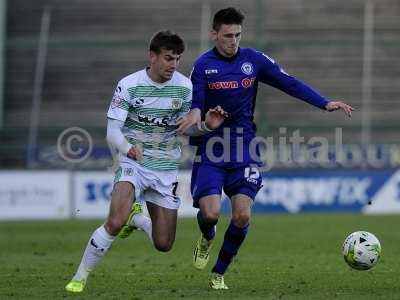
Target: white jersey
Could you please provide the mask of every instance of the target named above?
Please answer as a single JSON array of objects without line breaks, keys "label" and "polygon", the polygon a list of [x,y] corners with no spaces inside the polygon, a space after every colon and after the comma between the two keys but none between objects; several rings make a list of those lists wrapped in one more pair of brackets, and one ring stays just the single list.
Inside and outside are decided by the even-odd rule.
[{"label": "white jersey", "polygon": [[[180,144],[178,143],[176,131],[177,127],[176,122],[178,117],[185,115],[190,110],[192,98],[192,84],[190,80],[179,72],[175,71],[171,80],[164,83],[157,83],[151,80],[145,69],[127,76],[119,82],[107,114],[108,118],[115,119],[125,122],[122,131],[125,137],[131,144],[135,145],[140,144],[143,148],[143,159],[137,162],[141,165],[150,169],[163,170],[174,170],[178,168],[179,161],[181,154]],[[127,158],[121,155],[120,156],[121,161],[125,161]]]}]

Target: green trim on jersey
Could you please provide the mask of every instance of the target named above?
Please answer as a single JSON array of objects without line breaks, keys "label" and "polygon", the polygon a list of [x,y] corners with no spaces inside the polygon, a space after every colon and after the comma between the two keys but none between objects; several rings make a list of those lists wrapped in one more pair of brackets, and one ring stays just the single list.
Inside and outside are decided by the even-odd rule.
[{"label": "green trim on jersey", "polygon": [[116,170],[114,180],[114,184],[118,182],[120,180],[122,173],[122,168],[120,167]]},{"label": "green trim on jersey", "polygon": [[132,87],[127,89],[132,100],[133,99],[139,97],[160,97],[177,98],[186,99],[190,95],[191,91],[189,88],[181,86],[165,86],[160,89],[154,86],[139,86]]},{"label": "green trim on jersey", "polygon": [[179,112],[189,112],[190,110],[191,105],[191,101],[187,101],[189,102],[184,102],[183,101],[182,106],[179,110]]},{"label": "green trim on jersey", "polygon": [[128,117],[125,121],[124,126],[128,128],[146,133],[153,133],[157,134],[162,133],[169,133],[173,132],[176,128],[175,126],[162,127],[155,124],[144,124],[134,120]]},{"label": "green trim on jersey", "polygon": [[180,111],[175,109],[169,108],[156,108],[140,107],[136,107],[132,106],[129,108],[129,112],[132,113],[149,115],[157,117],[162,117],[169,116],[178,112]]},{"label": "green trim on jersey", "polygon": [[129,111],[130,107],[130,105],[126,100],[122,100],[116,107],[124,110]]},{"label": "green trim on jersey", "polygon": [[178,168],[179,164],[179,160],[175,160],[159,158],[149,157],[145,156],[142,161],[137,161],[138,163],[144,167],[151,169],[162,170],[175,170]]},{"label": "green trim on jersey", "polygon": [[171,141],[161,142],[157,143],[156,141],[150,142],[143,142],[132,138],[128,138],[129,143],[133,145],[142,145],[144,149],[149,150],[159,150],[164,151],[168,150],[169,151],[176,150],[180,145],[180,144],[177,140]]}]

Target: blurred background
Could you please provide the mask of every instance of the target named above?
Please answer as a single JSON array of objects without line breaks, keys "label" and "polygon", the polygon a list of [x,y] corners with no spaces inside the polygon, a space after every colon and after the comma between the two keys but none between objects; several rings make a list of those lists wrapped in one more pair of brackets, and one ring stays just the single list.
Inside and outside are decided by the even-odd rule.
[{"label": "blurred background", "polygon": [[[400,212],[400,176],[397,172],[400,162],[399,128],[400,122],[400,2],[396,0],[352,0],[348,1],[286,0],[212,1],[179,0],[175,1],[89,0],[58,1],[54,0],[0,0],[0,48],[2,52],[0,63],[0,219],[35,218],[103,217],[106,213],[112,184],[112,158],[105,139],[107,110],[118,80],[146,66],[148,42],[153,33],[162,29],[173,29],[185,39],[187,48],[181,61],[180,71],[188,76],[196,56],[211,46],[208,35],[213,14],[219,9],[229,6],[239,7],[246,15],[241,47],[254,47],[272,57],[290,74],[304,81],[329,98],[345,101],[357,108],[350,120],[340,113],[325,113],[266,85],[260,85],[256,111],[258,135],[271,138],[288,137],[296,130],[308,141],[314,137],[325,137],[329,143],[329,162],[320,163],[307,156],[295,161],[279,159],[279,151],[275,151],[274,168],[264,174],[264,187],[259,193],[254,210],[258,212],[309,212],[332,211],[380,213],[385,212]],[[192,151],[184,146],[180,190],[183,200],[181,215],[193,215],[188,188]],[[74,142],[72,154],[86,159],[60,155],[60,139],[72,128],[84,137],[72,136]],[[337,160],[338,131],[344,155],[341,161]]]}]

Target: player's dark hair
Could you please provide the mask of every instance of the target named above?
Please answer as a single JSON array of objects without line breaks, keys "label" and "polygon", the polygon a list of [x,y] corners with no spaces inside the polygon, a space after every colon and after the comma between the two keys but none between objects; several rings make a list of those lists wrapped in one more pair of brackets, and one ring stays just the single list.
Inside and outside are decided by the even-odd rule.
[{"label": "player's dark hair", "polygon": [[169,30],[164,30],[166,31],[160,31],[155,34],[151,39],[149,47],[149,50],[154,52],[158,54],[161,52],[161,49],[172,50],[174,54],[179,54],[179,55],[183,53],[185,49],[185,46],[182,38],[177,34]]},{"label": "player's dark hair", "polygon": [[214,16],[213,23],[213,30],[218,31],[223,24],[228,25],[236,24],[241,26],[245,17],[242,12],[238,9],[231,7],[227,7],[229,8],[222,9],[217,12]]}]

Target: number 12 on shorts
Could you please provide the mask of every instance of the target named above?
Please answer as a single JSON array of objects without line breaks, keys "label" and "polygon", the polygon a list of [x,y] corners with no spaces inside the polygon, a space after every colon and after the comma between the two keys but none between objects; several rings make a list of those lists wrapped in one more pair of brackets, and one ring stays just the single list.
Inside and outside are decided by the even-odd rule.
[{"label": "number 12 on shorts", "polygon": [[260,177],[260,173],[258,168],[256,167],[246,167],[244,171],[244,176],[247,182],[257,185]]},{"label": "number 12 on shorts", "polygon": [[247,167],[245,168],[244,177],[247,179],[258,179],[260,177],[260,173],[258,168],[256,167]]}]

